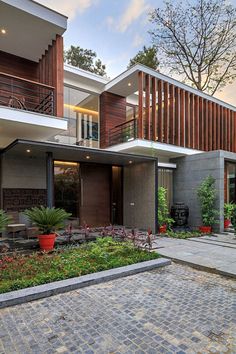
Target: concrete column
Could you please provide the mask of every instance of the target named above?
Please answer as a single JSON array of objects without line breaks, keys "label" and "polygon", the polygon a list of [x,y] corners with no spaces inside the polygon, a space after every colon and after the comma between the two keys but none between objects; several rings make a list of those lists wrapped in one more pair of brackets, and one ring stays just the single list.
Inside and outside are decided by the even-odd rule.
[{"label": "concrete column", "polygon": [[54,198],[53,191],[54,193],[53,176],[53,156],[52,152],[47,152],[46,155],[46,177],[47,195],[47,206],[49,207],[53,207],[54,203]]}]

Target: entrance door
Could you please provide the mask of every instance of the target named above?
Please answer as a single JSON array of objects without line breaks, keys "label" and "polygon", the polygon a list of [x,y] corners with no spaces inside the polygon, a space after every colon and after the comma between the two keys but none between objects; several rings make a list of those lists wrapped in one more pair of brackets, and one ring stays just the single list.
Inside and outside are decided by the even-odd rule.
[{"label": "entrance door", "polygon": [[225,202],[230,202],[235,203],[236,201],[236,165],[235,163],[227,162],[225,164]]},{"label": "entrance door", "polygon": [[111,206],[110,208],[111,200],[111,166],[81,163],[80,167],[81,179],[81,191],[80,214],[80,223],[83,224],[85,223],[90,226],[103,226],[109,224],[111,221]]}]

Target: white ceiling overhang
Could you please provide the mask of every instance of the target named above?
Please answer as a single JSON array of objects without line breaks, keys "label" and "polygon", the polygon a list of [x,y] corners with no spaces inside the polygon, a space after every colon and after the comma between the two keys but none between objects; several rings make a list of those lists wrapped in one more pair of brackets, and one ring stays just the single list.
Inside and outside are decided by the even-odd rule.
[{"label": "white ceiling overhang", "polygon": [[64,119],[30,112],[26,111],[21,111],[16,109],[5,107],[0,107],[0,149],[6,146],[13,141],[17,139],[26,139],[45,140],[67,129],[67,121]]},{"label": "white ceiling overhang", "polygon": [[55,38],[57,34],[62,35],[66,29],[67,25],[67,17],[56,12],[33,1],[27,0],[23,0],[19,1],[15,0],[2,0],[0,3],[0,25],[1,29],[5,29],[6,34],[0,34],[0,50],[11,54],[37,62],[38,62],[45,51]]}]

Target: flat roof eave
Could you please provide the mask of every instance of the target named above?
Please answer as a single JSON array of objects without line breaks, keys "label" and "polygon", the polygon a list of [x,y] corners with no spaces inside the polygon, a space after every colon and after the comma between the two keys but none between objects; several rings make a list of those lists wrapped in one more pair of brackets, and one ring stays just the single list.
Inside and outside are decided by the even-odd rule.
[{"label": "flat roof eave", "polygon": [[[121,165],[123,166],[133,164],[148,162],[157,162],[157,157],[149,157],[135,154],[131,154],[122,152],[116,152],[99,149],[89,148],[73,145],[68,145],[51,142],[34,141],[22,139],[18,139],[14,141],[1,151],[2,154],[7,153],[20,153],[26,154],[26,150],[31,150],[31,154],[37,156],[45,156],[45,153],[52,152],[55,160],[74,161],[92,163],[106,164],[111,165]],[[87,158],[89,155],[89,159]]]}]

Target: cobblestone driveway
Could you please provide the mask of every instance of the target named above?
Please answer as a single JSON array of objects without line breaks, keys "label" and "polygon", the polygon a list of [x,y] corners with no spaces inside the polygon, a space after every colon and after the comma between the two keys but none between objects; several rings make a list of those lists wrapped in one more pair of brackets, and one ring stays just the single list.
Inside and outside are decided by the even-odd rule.
[{"label": "cobblestone driveway", "polygon": [[56,296],[46,299],[1,310],[0,315],[0,353],[19,353],[23,354],[32,353],[40,354],[59,353],[84,353],[88,354],[123,353],[149,354],[154,353],[176,353],[180,354],[189,353],[236,353],[236,282],[219,276],[198,271],[185,266],[173,264],[160,270],[140,274]]}]

